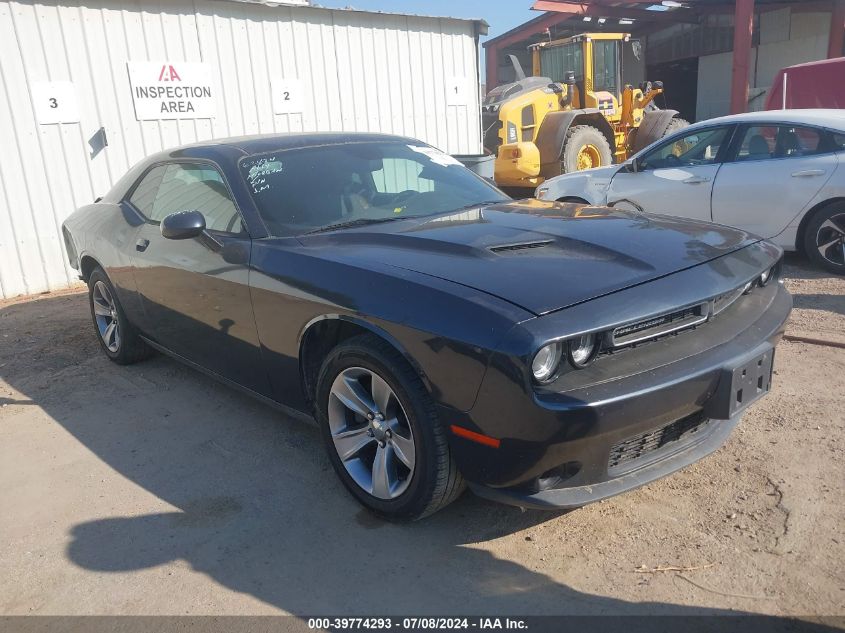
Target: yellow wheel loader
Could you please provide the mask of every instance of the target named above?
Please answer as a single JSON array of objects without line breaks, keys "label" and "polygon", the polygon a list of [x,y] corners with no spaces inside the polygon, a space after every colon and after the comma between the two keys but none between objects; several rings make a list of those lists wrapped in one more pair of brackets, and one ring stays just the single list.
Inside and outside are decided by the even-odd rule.
[{"label": "yellow wheel loader", "polygon": [[[502,187],[535,187],[548,178],[568,172],[604,166],[623,161],[650,143],[689,124],[674,110],[660,110],[652,100],[664,91],[661,82],[645,82],[638,87],[622,84],[623,45],[640,45],[624,33],[587,33],[557,41],[532,45],[533,76],[526,77],[517,59],[511,56],[516,76],[516,82],[496,87],[489,92],[481,106],[485,148],[495,155],[495,182]],[[542,75],[544,71],[565,79],[560,83]]]}]

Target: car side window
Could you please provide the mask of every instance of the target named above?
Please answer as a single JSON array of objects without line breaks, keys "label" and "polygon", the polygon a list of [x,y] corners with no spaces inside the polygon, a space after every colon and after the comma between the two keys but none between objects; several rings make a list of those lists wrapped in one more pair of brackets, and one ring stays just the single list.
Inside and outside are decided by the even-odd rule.
[{"label": "car side window", "polygon": [[161,165],[150,170],[135,187],[129,198],[129,202],[142,214],[146,217],[150,217],[157,193],[167,166]]},{"label": "car side window", "polygon": [[241,233],[243,229],[240,216],[221,175],[216,169],[208,165],[185,163],[174,163],[166,165],[152,208],[145,214],[152,222],[161,222],[166,216],[179,211],[196,210],[204,215],[207,230],[232,233]]},{"label": "car side window", "polygon": [[834,151],[840,151],[845,150],[845,134],[841,133],[832,133],[831,136]]},{"label": "car side window", "polygon": [[812,128],[780,125],[763,125],[759,126],[749,126],[745,131],[737,155],[736,161],[753,161],[780,158],[810,156],[828,151],[824,146],[823,137],[821,132]]},{"label": "car side window", "polygon": [[722,146],[729,138],[728,132],[730,128],[723,127],[704,130],[697,130],[659,146],[645,155],[638,161],[642,170],[695,166],[711,164],[715,162]]}]

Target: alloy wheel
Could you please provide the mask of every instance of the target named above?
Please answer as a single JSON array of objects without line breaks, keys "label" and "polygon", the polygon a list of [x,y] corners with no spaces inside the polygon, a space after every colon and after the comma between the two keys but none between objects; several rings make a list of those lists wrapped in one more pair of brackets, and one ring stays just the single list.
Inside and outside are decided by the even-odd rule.
[{"label": "alloy wheel", "polygon": [[94,286],[92,294],[92,301],[95,320],[100,335],[106,347],[111,352],[116,354],[119,350],[121,341],[119,321],[115,302],[109,289],[103,281],[97,281]]},{"label": "alloy wheel", "polygon": [[824,221],[820,226],[817,232],[816,239],[816,246],[821,256],[828,261],[837,266],[841,266],[845,265],[845,213],[841,213],[833,216]]},{"label": "alloy wheel", "polygon": [[413,477],[416,458],[414,436],[404,410],[396,395],[385,380],[369,369],[351,366],[339,373],[332,384],[328,405],[328,421],[334,447],[348,474],[360,488],[377,498],[388,500],[397,498],[407,489]]}]

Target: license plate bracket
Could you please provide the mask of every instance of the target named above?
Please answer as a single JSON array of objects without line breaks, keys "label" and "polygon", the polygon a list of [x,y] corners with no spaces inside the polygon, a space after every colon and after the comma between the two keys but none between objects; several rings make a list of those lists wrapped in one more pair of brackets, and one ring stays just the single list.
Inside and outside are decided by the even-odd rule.
[{"label": "license plate bracket", "polygon": [[717,390],[709,402],[708,411],[710,417],[718,419],[729,419],[771,391],[774,355],[774,348],[770,348],[735,366],[724,368],[722,372]]}]

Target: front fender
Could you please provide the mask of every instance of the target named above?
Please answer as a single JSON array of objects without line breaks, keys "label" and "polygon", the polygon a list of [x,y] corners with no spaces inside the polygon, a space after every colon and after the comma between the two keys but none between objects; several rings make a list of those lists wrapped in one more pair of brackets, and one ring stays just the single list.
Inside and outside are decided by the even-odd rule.
[{"label": "front fender", "polygon": [[436,401],[455,410],[465,411],[472,407],[488,363],[490,351],[513,325],[532,317],[530,313],[489,295],[445,280],[383,264],[361,264],[351,260],[337,261],[326,259],[325,250],[315,249],[313,254],[301,248],[264,244],[259,239],[254,246],[250,283],[256,324],[274,390],[284,403],[307,412],[308,404],[300,379],[300,348],[302,337],[309,327],[322,320],[341,319],[354,323],[379,335],[406,357],[419,372]]},{"label": "front fender", "polygon": [[595,206],[605,205],[607,201],[607,192],[613,176],[618,172],[620,166],[610,166],[570,174],[566,174],[547,180],[535,190],[535,197],[543,200],[556,201],[566,198],[580,198]]}]

